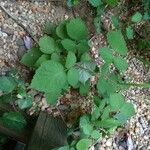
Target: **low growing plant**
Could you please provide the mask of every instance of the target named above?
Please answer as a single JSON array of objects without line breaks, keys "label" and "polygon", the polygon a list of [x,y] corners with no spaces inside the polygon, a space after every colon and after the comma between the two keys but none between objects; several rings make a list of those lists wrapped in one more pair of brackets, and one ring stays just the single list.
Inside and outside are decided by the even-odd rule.
[{"label": "low growing plant", "polygon": [[[47,24],[45,27],[45,31],[47,34],[40,38],[38,46],[31,49],[25,54],[21,60],[21,63],[36,70],[30,85],[30,88],[33,88],[41,92],[45,93],[46,99],[48,103],[53,105],[57,103],[58,97],[66,91],[70,87],[79,91],[82,96],[86,96],[91,89],[91,85],[90,78],[93,76],[98,75],[98,80],[95,86],[95,90],[92,101],[93,101],[92,110],[93,111],[80,117],[79,122],[80,133],[80,137],[75,140],[69,137],[68,146],[60,147],[59,150],[72,150],[76,148],[78,150],[85,150],[93,144],[106,133],[109,133],[119,126],[123,125],[134,113],[134,108],[132,104],[125,101],[124,96],[119,93],[123,90],[128,88],[128,85],[123,81],[122,77],[124,73],[128,67],[128,64],[124,58],[127,54],[127,46],[121,31],[116,29],[107,33],[107,40],[109,44],[108,47],[104,47],[99,49],[99,54],[104,60],[104,65],[100,68],[97,67],[95,63],[90,56],[89,52],[90,48],[88,40],[88,30],[85,23],[79,18],[74,18],[76,19],[71,19],[60,22],[57,26],[49,22]],[[113,65],[116,69],[116,71],[112,71],[109,67]],[[75,129],[71,129],[71,133],[73,133]]]}]

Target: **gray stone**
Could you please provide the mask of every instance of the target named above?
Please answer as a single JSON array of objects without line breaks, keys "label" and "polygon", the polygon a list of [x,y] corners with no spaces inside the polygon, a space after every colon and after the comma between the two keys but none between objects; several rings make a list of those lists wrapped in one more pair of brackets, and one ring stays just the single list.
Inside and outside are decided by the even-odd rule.
[{"label": "gray stone", "polygon": [[16,41],[16,42],[18,46],[24,46],[24,42],[23,39],[22,40],[21,38]]},{"label": "gray stone", "polygon": [[13,29],[7,27],[3,27],[2,29],[2,33],[3,32],[9,35],[13,35],[14,33]]}]

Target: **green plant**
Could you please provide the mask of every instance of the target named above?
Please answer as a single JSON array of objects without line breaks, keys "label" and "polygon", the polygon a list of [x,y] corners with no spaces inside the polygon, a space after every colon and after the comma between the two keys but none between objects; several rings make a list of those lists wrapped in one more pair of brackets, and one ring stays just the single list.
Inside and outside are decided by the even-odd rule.
[{"label": "green plant", "polygon": [[[30,87],[45,93],[46,99],[49,104],[56,104],[58,97],[66,91],[70,87],[77,90],[83,96],[87,96],[91,88],[90,84],[90,80],[91,76],[98,75],[98,80],[95,89],[93,100],[92,112],[84,115],[79,119],[80,137],[78,140],[73,140],[69,141],[69,145],[59,148],[59,150],[65,149],[74,149],[75,146],[79,150],[85,150],[92,144],[104,135],[119,126],[123,125],[134,113],[134,108],[132,104],[125,102],[124,98],[119,92],[130,87],[122,80],[122,76],[126,69],[127,69],[128,65],[124,57],[127,55],[127,48],[126,43],[122,34],[121,30],[116,30],[108,32],[107,37],[108,43],[109,43],[108,47],[104,47],[99,49],[99,54],[103,58],[105,62],[102,68],[98,68],[95,63],[90,56],[89,52],[90,48],[88,44],[88,32],[87,28],[85,24],[80,18],[65,20],[56,26],[55,30],[50,36],[46,35],[40,38],[39,43],[39,47],[33,48],[26,53],[23,57],[21,61],[23,64],[36,69],[35,75],[33,77]],[[111,71],[109,66],[113,64],[118,71],[118,73]],[[118,44],[118,38],[120,42]],[[74,130],[72,128],[72,133]],[[38,63],[38,65],[34,65]]]},{"label": "green plant", "polygon": [[[1,94],[0,98],[1,102],[1,108],[5,109],[5,106],[5,105],[2,104],[13,104],[16,102],[18,106],[20,109],[24,109],[28,108],[32,106],[32,103],[33,99],[31,95],[27,94],[26,89],[25,83],[16,71],[17,70],[12,69],[12,70],[8,72],[6,76],[1,76],[0,79],[0,88]],[[19,112],[12,112],[11,110],[7,110],[6,108],[7,111],[1,116],[0,120],[3,124],[9,128],[16,129],[16,130],[20,130],[26,126],[26,121],[23,115]]]}]

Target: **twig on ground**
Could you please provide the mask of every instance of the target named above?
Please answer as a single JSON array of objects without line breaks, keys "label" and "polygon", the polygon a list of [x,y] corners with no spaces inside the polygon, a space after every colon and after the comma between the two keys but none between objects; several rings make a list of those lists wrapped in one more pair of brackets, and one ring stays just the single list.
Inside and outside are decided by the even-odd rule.
[{"label": "twig on ground", "polygon": [[12,15],[1,5],[0,4],[0,9],[2,9],[2,11],[3,11],[13,20],[22,28],[23,28],[23,29],[32,39],[35,43],[38,43],[38,41],[30,32],[21,22],[22,21],[20,21]]}]

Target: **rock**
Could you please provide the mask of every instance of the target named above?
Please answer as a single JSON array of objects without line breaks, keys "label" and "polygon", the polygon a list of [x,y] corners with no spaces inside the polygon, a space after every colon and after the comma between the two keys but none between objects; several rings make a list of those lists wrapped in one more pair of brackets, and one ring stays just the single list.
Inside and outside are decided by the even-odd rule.
[{"label": "rock", "polygon": [[16,42],[18,46],[23,46],[24,44],[24,43],[23,39],[19,38]]},{"label": "rock", "polygon": [[106,146],[108,146],[108,147],[112,146],[112,139],[111,138],[106,141]]},{"label": "rock", "polygon": [[9,35],[13,35],[14,33],[13,29],[12,29],[8,27],[3,27],[2,29],[2,33],[3,32]]}]

